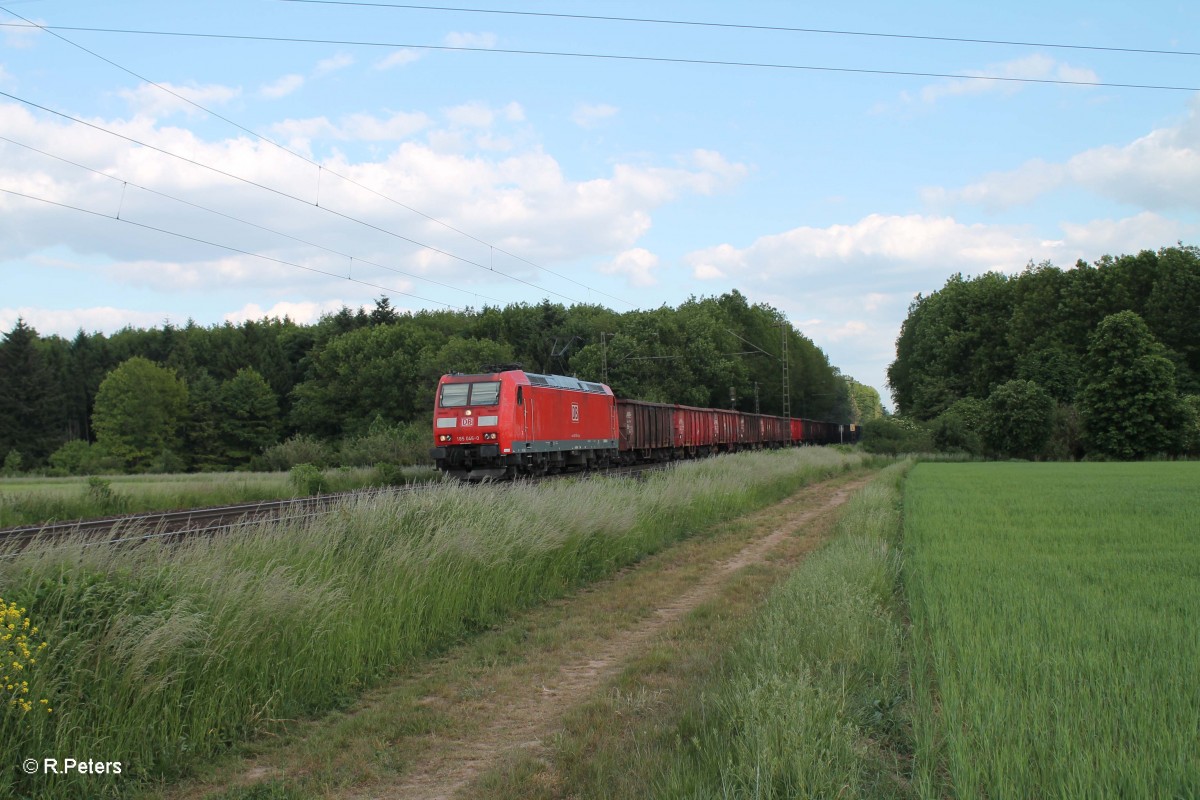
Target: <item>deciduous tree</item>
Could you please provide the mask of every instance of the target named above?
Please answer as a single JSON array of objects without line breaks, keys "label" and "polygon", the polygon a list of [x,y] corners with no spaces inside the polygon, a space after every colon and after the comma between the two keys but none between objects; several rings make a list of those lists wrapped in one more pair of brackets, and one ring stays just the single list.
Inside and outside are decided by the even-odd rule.
[{"label": "deciduous tree", "polygon": [[1174,381],[1174,367],[1165,354],[1165,349],[1154,337],[1141,317],[1131,310],[1107,316],[1091,336],[1085,367],[1085,378],[1079,398],[1079,407],[1089,449],[1119,459],[1140,459],[1150,454],[1177,450],[1181,445],[1181,408]]},{"label": "deciduous tree", "polygon": [[95,402],[93,425],[99,443],[107,453],[119,459],[128,469],[144,470],[167,452],[178,452],[187,411],[188,392],[185,384],[170,370],[161,367],[143,357],[136,356],[124,362],[110,373],[101,384]]},{"label": "deciduous tree", "polygon": [[983,429],[985,443],[990,451],[1000,456],[1032,459],[1043,453],[1054,425],[1055,402],[1037,383],[1018,379],[1001,384],[989,395]]}]

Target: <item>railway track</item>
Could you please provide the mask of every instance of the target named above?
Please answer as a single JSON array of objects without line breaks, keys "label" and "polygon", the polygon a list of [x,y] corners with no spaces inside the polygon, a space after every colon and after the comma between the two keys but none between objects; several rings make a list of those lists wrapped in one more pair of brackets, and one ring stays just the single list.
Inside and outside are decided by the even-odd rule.
[{"label": "railway track", "polygon": [[[265,522],[280,523],[315,518],[331,513],[342,503],[382,495],[401,495],[427,487],[430,483],[419,483],[398,487],[376,488],[308,497],[161,512],[148,512],[102,518],[48,523],[37,525],[0,529],[0,552],[23,548],[33,541],[48,542],[70,538],[84,541],[89,545],[113,545],[155,541],[177,541],[195,536],[220,534]],[[535,479],[539,481],[576,477],[637,475],[669,468],[670,463],[639,465],[592,472],[566,472]]]},{"label": "railway track", "polygon": [[239,504],[160,512],[146,512],[95,519],[76,520],[0,529],[0,548],[9,549],[9,545],[23,546],[34,540],[49,541],[70,537],[84,539],[90,544],[117,544],[141,541],[178,539],[233,530],[265,521],[282,522],[314,517],[327,513],[340,502],[383,492],[401,492],[415,488],[410,486],[383,490],[379,489]]}]

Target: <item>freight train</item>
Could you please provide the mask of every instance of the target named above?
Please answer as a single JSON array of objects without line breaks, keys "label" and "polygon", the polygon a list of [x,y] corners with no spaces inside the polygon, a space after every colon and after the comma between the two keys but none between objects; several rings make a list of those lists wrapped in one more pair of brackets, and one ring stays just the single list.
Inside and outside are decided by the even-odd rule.
[{"label": "freight train", "polygon": [[616,398],[608,386],[571,377],[527,373],[518,367],[477,374],[447,374],[439,380],[433,419],[435,447],[430,451],[437,468],[449,475],[468,480],[495,479],[697,457],[743,450],[814,444],[853,443],[862,435],[860,426]]}]

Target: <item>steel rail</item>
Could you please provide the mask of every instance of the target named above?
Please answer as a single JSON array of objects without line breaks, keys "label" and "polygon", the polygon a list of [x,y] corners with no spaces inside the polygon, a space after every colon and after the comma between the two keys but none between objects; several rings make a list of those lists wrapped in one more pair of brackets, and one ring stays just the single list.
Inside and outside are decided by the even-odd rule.
[{"label": "steel rail", "polygon": [[[11,543],[19,550],[33,541],[47,542],[79,537],[83,546],[134,544],[155,541],[181,541],[192,537],[217,534],[264,523],[277,524],[317,518],[334,512],[346,502],[389,495],[402,495],[435,486],[440,482],[429,481],[396,487],[375,488],[305,497],[158,512],[145,512],[101,518],[76,520],[0,529],[0,550],[12,552]],[[631,477],[644,480],[644,474],[669,469],[680,462],[673,461],[623,466],[602,470],[571,471],[501,482],[485,481],[488,485],[513,486],[529,485],[540,481],[566,478]]]}]

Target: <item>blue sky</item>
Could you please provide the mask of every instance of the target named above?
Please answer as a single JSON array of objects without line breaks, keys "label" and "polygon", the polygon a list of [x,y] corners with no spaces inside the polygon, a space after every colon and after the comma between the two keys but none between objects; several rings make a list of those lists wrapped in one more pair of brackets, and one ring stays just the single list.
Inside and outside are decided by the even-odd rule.
[{"label": "blue sky", "polygon": [[[839,4],[784,2],[475,2],[470,8],[539,13],[506,14],[271,0],[100,3],[59,0],[0,1],[0,134],[0,277],[0,330],[22,317],[45,335],[195,321],[205,325],[273,315],[309,322],[342,305],[369,305],[383,293],[401,310],[526,302],[600,302],[622,312],[737,290],[780,309],[846,373],[881,390],[900,324],[914,295],[934,291],[954,272],[1017,271],[1047,259],[1058,265],[1200,239],[1200,5],[1181,3]],[[589,15],[807,29],[811,32],[555,17],[544,14]],[[771,67],[511,53],[507,50],[767,64]],[[339,44],[232,39],[224,36],[338,40]],[[1181,91],[1031,81],[1194,87]],[[1092,48],[1186,51],[1194,55],[1122,52]],[[66,30],[101,28],[217,37]],[[1034,43],[994,44],[907,37],[934,37]],[[17,14],[54,31],[30,30]]]}]

